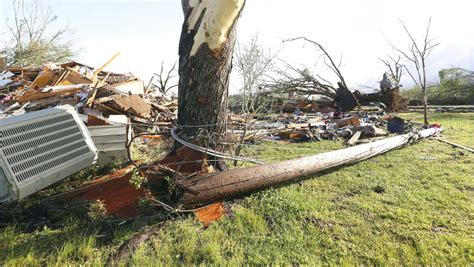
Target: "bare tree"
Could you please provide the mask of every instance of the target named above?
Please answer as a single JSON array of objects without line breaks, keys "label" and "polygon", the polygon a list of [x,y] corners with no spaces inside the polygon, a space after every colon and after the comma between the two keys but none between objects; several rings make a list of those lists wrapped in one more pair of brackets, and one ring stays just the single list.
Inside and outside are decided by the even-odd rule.
[{"label": "bare tree", "polygon": [[162,61],[161,67],[159,73],[154,73],[153,80],[156,80],[157,83],[153,83],[153,86],[158,89],[158,91],[164,95],[167,95],[172,89],[177,87],[178,85],[179,84],[175,83],[170,84],[172,80],[176,77],[175,72],[177,71],[176,67],[176,63],[174,63],[172,67],[167,71],[165,71],[164,65],[164,61]]},{"label": "bare tree", "polygon": [[[235,155],[239,156],[246,136],[251,116],[251,113],[258,113],[265,108],[267,97],[259,97],[262,90],[262,83],[265,75],[271,71],[273,67],[273,62],[276,57],[277,53],[273,54],[270,50],[266,50],[258,41],[258,36],[256,33],[246,45],[238,44],[235,54],[236,58],[235,64],[237,73],[238,73],[242,80],[242,87],[240,90],[240,95],[242,99],[241,111],[245,116],[244,127],[235,149]],[[236,165],[237,161],[233,163]]]},{"label": "bare tree", "polygon": [[6,23],[11,35],[12,41],[12,45],[7,50],[10,65],[26,66],[33,65],[39,65],[47,61],[58,62],[64,61],[70,59],[74,54],[72,49],[73,43],[64,39],[69,31],[68,26],[57,27],[56,23],[58,18],[53,12],[52,8],[43,4],[40,0],[34,0],[25,2],[24,0],[13,0],[13,22],[7,19]]},{"label": "bare tree", "polygon": [[300,40],[303,40],[312,44],[323,53],[324,57],[323,59],[325,64],[328,68],[334,72],[339,79],[341,84],[344,88],[348,88],[348,87],[342,74],[340,70],[340,67],[341,63],[337,64],[335,62],[328,52],[327,51],[322,45],[315,41],[309,39],[305,37],[297,37],[295,38],[288,39],[283,42],[288,42]]},{"label": "bare tree", "polygon": [[333,84],[319,75],[312,72],[306,67],[296,67],[292,66],[286,62],[282,61],[285,67],[276,70],[275,74],[265,86],[273,93],[297,93],[301,95],[320,95],[334,100],[337,96],[337,88],[332,85]]},{"label": "bare tree", "polygon": [[413,34],[409,30],[405,23],[402,21],[400,21],[404,31],[409,39],[410,43],[409,48],[405,50],[397,47],[389,42],[393,49],[400,53],[400,55],[412,65],[415,69],[416,73],[414,74],[408,69],[410,68],[405,68],[410,76],[417,86],[421,87],[424,110],[424,124],[427,125],[429,124],[428,120],[427,107],[427,80],[426,63],[427,59],[435,47],[441,43],[436,42],[430,37],[431,19],[429,18],[426,28],[425,32],[422,36],[422,41],[417,41]]}]

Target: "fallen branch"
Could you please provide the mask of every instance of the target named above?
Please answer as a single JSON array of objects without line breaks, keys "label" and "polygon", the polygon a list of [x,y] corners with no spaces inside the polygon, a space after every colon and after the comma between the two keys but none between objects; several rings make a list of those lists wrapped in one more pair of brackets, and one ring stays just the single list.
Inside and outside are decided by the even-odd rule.
[{"label": "fallen branch", "polygon": [[117,266],[122,260],[129,259],[133,252],[137,249],[139,245],[148,240],[152,237],[158,233],[163,225],[163,223],[159,223],[155,225],[150,229],[146,230],[145,231],[134,236],[130,239],[125,242],[118,248],[117,252],[113,254],[109,257],[107,262],[107,266]]},{"label": "fallen branch", "polygon": [[470,152],[474,153],[474,149],[472,149],[468,147],[463,146],[449,141],[439,138],[437,138],[435,139],[441,142],[446,143],[458,148],[461,148]]}]

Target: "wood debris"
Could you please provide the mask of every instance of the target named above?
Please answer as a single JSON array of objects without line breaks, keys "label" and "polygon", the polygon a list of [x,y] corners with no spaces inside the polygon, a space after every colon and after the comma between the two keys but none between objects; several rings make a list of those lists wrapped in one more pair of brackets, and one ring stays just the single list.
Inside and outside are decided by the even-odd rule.
[{"label": "wood debris", "polygon": [[0,82],[1,118],[20,114],[52,107],[59,105],[68,104],[75,107],[78,112],[87,116],[97,116],[107,118],[112,115],[125,115],[131,119],[131,123],[140,123],[149,124],[151,128],[156,123],[161,127],[171,127],[177,118],[177,101],[175,97],[157,94],[157,89],[152,86],[144,93],[144,82],[131,74],[119,74],[103,70],[118,56],[118,53],[97,69],[74,61],[60,65],[46,63],[39,67],[9,67],[1,73]]}]

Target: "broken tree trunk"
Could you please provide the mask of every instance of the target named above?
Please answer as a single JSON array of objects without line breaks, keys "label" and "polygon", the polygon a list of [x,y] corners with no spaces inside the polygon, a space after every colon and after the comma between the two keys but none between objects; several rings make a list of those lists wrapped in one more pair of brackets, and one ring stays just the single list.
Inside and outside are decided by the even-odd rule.
[{"label": "broken tree trunk", "polygon": [[430,128],[417,133],[413,132],[408,134],[393,137],[371,143],[356,146],[320,154],[281,162],[242,169],[238,169],[207,175],[196,176],[192,178],[179,181],[179,186],[183,189],[182,193],[178,198],[178,203],[188,207],[201,205],[225,199],[228,199],[246,194],[261,189],[299,178],[320,171],[347,164],[358,162],[381,154],[409,143],[418,139],[429,137],[438,133],[441,129]]},{"label": "broken tree trunk", "polygon": [[[179,47],[179,80],[178,95],[179,99],[178,114],[178,126],[193,126],[206,125],[207,134],[223,132],[225,128],[229,80],[229,76],[232,66],[232,57],[235,41],[235,27],[246,0],[182,0],[183,11],[185,16]],[[188,138],[196,137],[202,127],[184,127],[183,129]]]}]

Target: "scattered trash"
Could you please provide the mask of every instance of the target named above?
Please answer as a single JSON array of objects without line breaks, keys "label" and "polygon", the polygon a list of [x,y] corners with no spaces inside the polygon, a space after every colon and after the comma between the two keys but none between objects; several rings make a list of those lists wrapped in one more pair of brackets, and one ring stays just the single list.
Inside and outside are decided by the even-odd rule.
[{"label": "scattered trash", "polygon": [[405,125],[405,121],[402,119],[398,117],[393,117],[395,118],[390,119],[387,124],[387,129],[388,129],[390,133],[395,133],[402,134],[404,131]]},{"label": "scattered trash", "polygon": [[[60,65],[46,63],[39,67],[8,67],[0,73],[0,139],[2,143],[1,167],[3,171],[0,176],[0,202],[21,199],[46,187],[82,169],[94,164],[105,165],[121,160],[128,161],[128,143],[134,135],[144,132],[156,132],[171,128],[177,117],[177,101],[173,95],[158,94],[156,86],[150,85],[145,95],[144,82],[131,74],[118,74],[103,70],[118,54],[97,69],[74,61]],[[141,127],[130,127],[138,123]]]},{"label": "scattered trash", "polygon": [[[353,145],[364,139],[389,135],[383,128],[388,128],[390,133],[403,134],[412,131],[412,125],[399,118],[393,118],[389,116],[377,115],[368,111],[360,112],[342,112],[332,111],[325,113],[318,112],[314,113],[304,113],[299,110],[297,116],[294,112],[290,114],[281,114],[277,117],[260,118],[256,116],[249,119],[244,118],[250,114],[234,114],[228,117],[232,123],[229,128],[232,134],[237,135],[242,134],[242,128],[246,126],[246,137],[243,139],[247,142],[254,142],[260,140],[280,140],[298,142],[312,142],[324,140],[337,140],[344,139],[348,145]],[[355,136],[356,132],[360,132]]]}]

